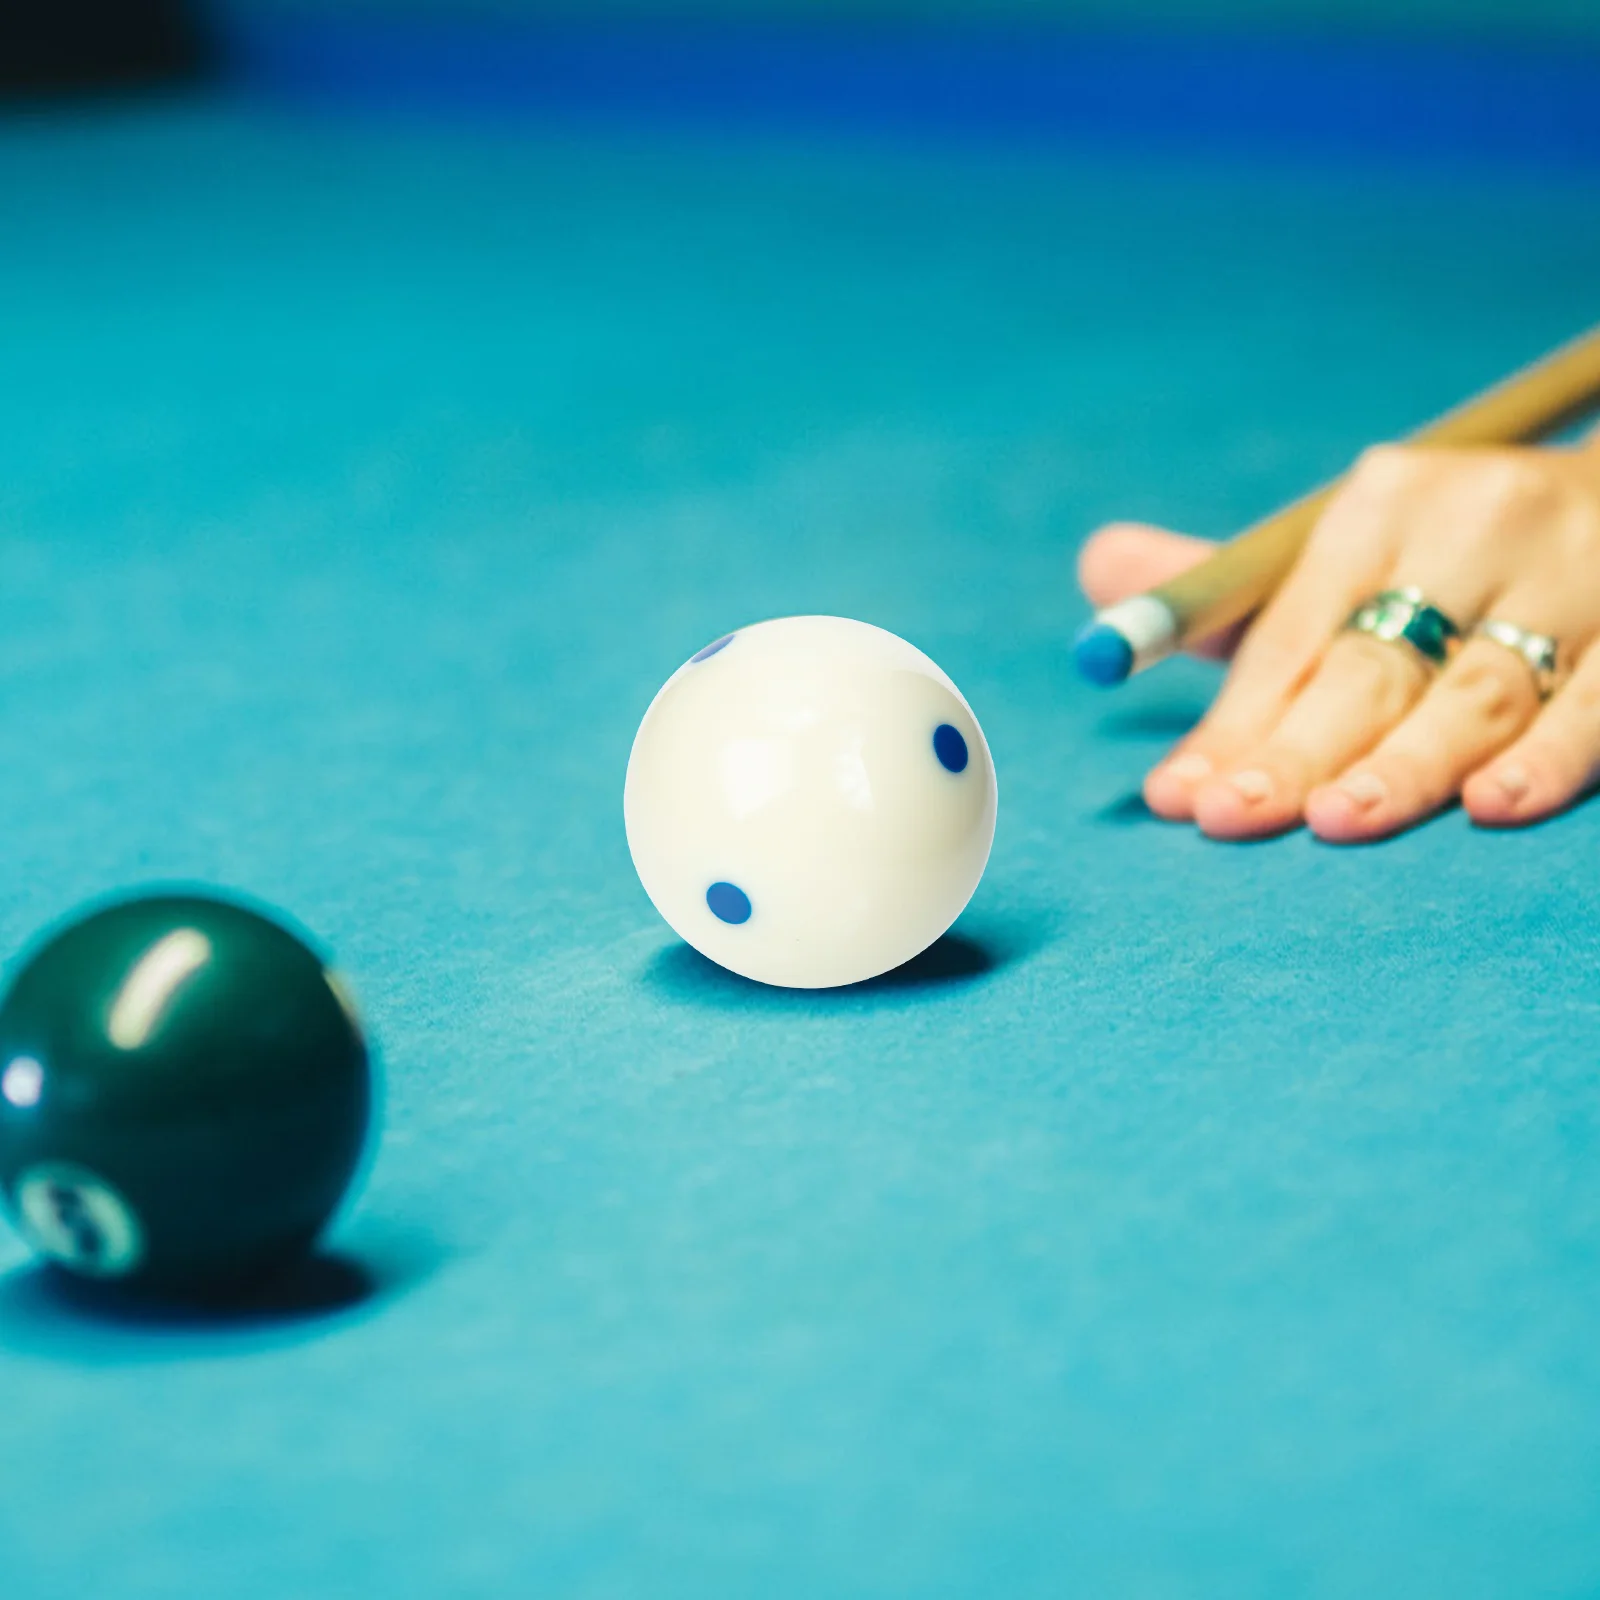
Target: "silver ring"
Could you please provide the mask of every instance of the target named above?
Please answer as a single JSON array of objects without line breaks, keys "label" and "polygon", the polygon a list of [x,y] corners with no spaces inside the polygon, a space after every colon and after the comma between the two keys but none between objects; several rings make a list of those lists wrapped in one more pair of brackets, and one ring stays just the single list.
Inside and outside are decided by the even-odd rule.
[{"label": "silver ring", "polygon": [[1480,622],[1473,630],[1474,635],[1489,639],[1518,655],[1532,672],[1540,701],[1548,700],[1560,686],[1565,677],[1559,643],[1554,637],[1534,632],[1504,620],[1491,618]]},{"label": "silver ring", "polygon": [[1430,670],[1445,665],[1460,638],[1460,628],[1446,613],[1427,599],[1419,588],[1408,586],[1381,592],[1359,606],[1345,624],[1346,631],[1361,633],[1384,642],[1408,645]]}]

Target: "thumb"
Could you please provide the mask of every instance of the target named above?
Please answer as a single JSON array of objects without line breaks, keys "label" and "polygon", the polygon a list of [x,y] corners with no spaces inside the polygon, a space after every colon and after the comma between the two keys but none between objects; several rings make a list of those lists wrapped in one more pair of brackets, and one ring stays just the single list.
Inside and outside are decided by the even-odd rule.
[{"label": "thumb", "polygon": [[[1078,559],[1078,579],[1085,596],[1098,609],[1156,587],[1206,559],[1217,548],[1212,542],[1140,523],[1112,523],[1097,530],[1082,547]],[[1231,654],[1243,627],[1237,624],[1223,635],[1190,647],[1198,654],[1226,657]]]},{"label": "thumb", "polygon": [[1143,524],[1119,522],[1106,525],[1095,532],[1083,546],[1078,556],[1078,580],[1091,604],[1101,608],[1157,586],[1193,566],[1212,553],[1214,546],[1208,541]]}]

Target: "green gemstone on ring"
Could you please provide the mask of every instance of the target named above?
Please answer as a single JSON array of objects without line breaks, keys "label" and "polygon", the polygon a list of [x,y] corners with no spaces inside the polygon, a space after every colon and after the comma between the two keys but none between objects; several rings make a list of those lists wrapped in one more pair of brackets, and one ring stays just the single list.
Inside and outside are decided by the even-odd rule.
[{"label": "green gemstone on ring", "polygon": [[1459,631],[1435,608],[1428,606],[1416,610],[1405,626],[1403,636],[1416,648],[1431,660],[1441,664],[1447,659],[1449,642]]},{"label": "green gemstone on ring", "polygon": [[1459,628],[1444,612],[1423,597],[1419,590],[1406,588],[1385,591],[1367,601],[1352,614],[1346,626],[1348,630],[1363,633],[1386,642],[1405,642],[1431,665],[1442,666],[1448,661],[1450,644],[1461,636]]}]

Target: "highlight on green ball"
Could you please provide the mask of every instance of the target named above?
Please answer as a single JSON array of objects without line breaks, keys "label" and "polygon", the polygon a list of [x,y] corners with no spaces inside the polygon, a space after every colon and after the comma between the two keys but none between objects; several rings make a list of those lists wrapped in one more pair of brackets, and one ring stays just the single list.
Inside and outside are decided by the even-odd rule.
[{"label": "highlight on green ball", "polygon": [[305,1258],[343,1201],[363,1161],[373,1120],[374,1070],[369,1045],[345,986],[304,939],[264,912],[208,891],[139,893],[80,912],[25,951],[0,1000],[0,1197],[18,1230],[39,1255],[73,1275],[168,1299],[222,1300],[254,1292]]}]

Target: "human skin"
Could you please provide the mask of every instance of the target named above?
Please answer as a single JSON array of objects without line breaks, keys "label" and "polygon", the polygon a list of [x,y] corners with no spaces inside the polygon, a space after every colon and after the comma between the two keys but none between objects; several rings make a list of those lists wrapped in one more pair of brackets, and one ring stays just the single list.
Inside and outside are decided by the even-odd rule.
[{"label": "human skin", "polygon": [[[1206,717],[1146,777],[1143,795],[1154,813],[1220,839],[1263,838],[1303,824],[1330,843],[1361,843],[1399,832],[1458,799],[1476,823],[1500,827],[1534,823],[1575,802],[1600,778],[1600,438],[1577,448],[1453,450],[1384,445],[1366,452],[1329,505],[1289,577],[1241,637],[1213,642],[1210,653],[1232,654],[1228,677]],[[1377,591],[1414,585],[1463,629],[1492,617],[1560,640],[1565,680],[1542,704],[1532,669],[1517,653],[1492,639],[1467,637],[1445,667],[1432,671],[1410,647],[1341,630],[1350,613]],[[1089,600],[1098,608],[1151,588],[1207,556],[1210,543],[1147,525],[1118,522],[1097,530],[1081,551],[1078,577]]]}]

